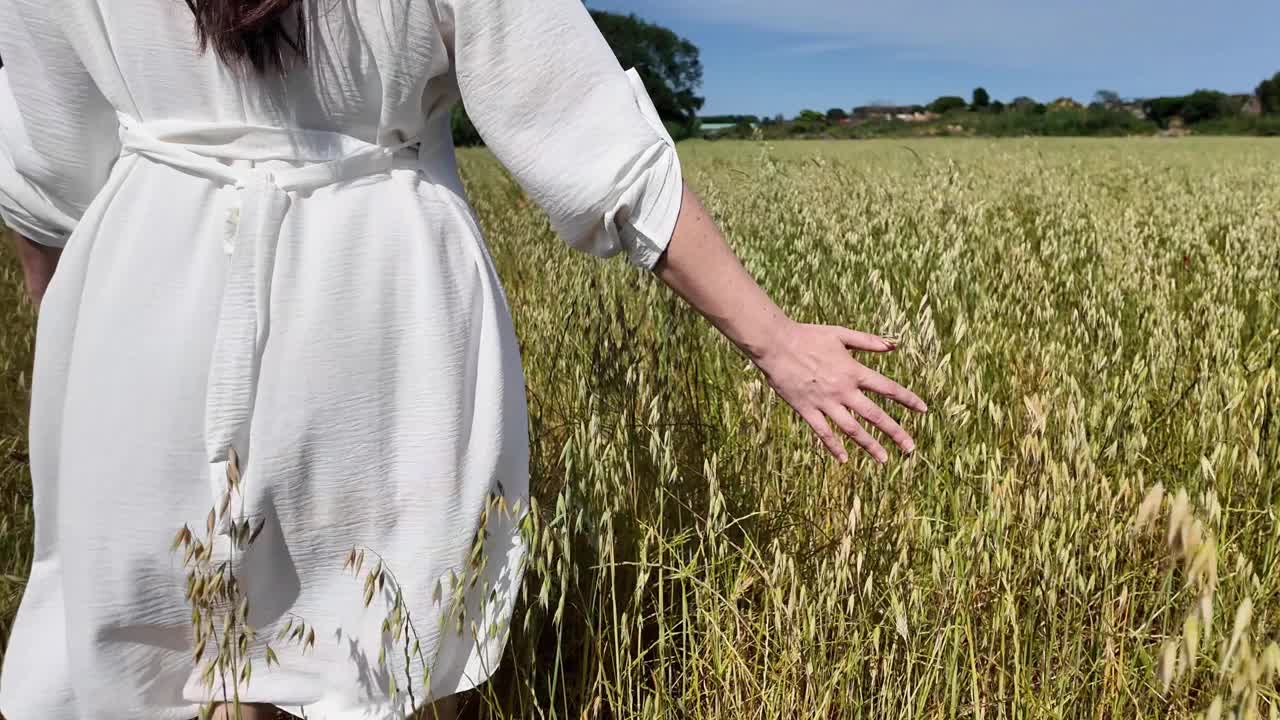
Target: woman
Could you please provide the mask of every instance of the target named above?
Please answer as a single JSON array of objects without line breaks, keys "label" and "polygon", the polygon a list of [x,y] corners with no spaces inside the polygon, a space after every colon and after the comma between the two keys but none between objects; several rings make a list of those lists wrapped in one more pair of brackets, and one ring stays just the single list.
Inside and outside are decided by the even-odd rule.
[{"label": "woman", "polygon": [[[250,0],[0,0],[0,45],[15,100],[5,119],[4,218],[31,238],[19,241],[33,293],[53,274],[41,304],[30,423],[37,543],[33,568],[5,660],[0,707],[8,719],[190,718],[207,696],[190,655],[191,617],[169,538],[184,523],[198,529],[224,493],[229,461],[242,472],[241,492],[218,518],[259,517],[264,529],[236,567],[261,638],[299,617],[322,634],[306,653],[279,647],[280,665],[256,672],[240,700],[286,707],[314,719],[396,717],[485,681],[499,660],[524,556],[517,524],[527,488],[527,411],[518,350],[504,296],[457,176],[449,130],[449,109],[461,97],[488,145],[572,247],[603,257],[620,253],[673,288],[749,356],[841,462],[848,458],[828,420],[881,462],[888,456],[855,416],[877,427],[908,453],[912,439],[862,392],[868,390],[923,412],[919,398],[852,359],[848,350],[888,351],[890,341],[842,328],[796,324],[777,308],[744,271],[683,179],[675,150],[635,74],[624,72],[578,0]],[[423,648],[410,675],[429,669],[429,688],[390,697],[378,669],[382,614],[365,609],[360,584],[341,572],[341,558],[355,546],[376,550],[395,573]],[[454,632],[435,589],[465,569],[489,497],[501,496],[510,512],[488,514],[485,573],[463,599],[473,618]]]}]

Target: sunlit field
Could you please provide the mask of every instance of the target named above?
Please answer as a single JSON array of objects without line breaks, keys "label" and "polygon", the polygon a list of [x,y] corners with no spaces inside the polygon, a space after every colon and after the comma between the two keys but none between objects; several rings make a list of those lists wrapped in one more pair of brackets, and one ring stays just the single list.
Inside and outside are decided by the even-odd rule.
[{"label": "sunlit field", "polygon": [[[1240,139],[932,140],[765,143],[683,142],[686,180],[700,193],[755,278],[798,320],[848,326],[900,338],[898,353],[860,359],[916,390],[932,408],[923,418],[891,410],[917,439],[917,453],[880,469],[867,457],[838,466],[736,351],[655,280],[617,260],[602,262],[568,250],[486,150],[461,151],[466,182],[512,304],[528,377],[535,510],[526,583],[502,671],[466,701],[467,718],[1091,718],[1276,717],[1280,712],[1280,505],[1280,142]],[[20,302],[20,273],[6,249],[0,284],[0,638],[5,640],[31,558],[31,515],[24,428],[34,314]]]}]

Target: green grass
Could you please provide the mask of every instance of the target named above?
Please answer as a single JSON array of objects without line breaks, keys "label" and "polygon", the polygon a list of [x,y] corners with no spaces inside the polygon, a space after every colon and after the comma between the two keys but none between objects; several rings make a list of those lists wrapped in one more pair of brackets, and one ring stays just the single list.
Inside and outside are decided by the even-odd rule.
[{"label": "green grass", "polygon": [[[485,150],[461,152],[467,183],[513,306],[529,379],[535,514],[525,597],[503,669],[469,704],[475,717],[1182,718],[1210,709],[1275,712],[1280,579],[1276,479],[1280,469],[1280,187],[1274,181],[1280,146],[1262,139],[894,140],[862,142],[684,142],[685,171],[757,279],[796,318],[901,336],[899,353],[866,361],[919,391],[933,411],[905,421],[920,450],[880,471],[864,458],[841,468],[824,457],[802,424],[728,345],[657,283],[632,268],[569,253]],[[3,439],[17,450],[3,459],[3,572],[21,576],[30,560],[28,489],[21,451],[31,314],[20,306],[11,260],[0,283],[6,304]],[[21,583],[4,580],[7,612]]]},{"label": "green grass", "polygon": [[23,296],[21,272],[10,243],[6,242],[0,252],[0,307],[4,308],[4,317],[0,324],[0,640],[7,645],[13,616],[16,611],[32,559],[33,547],[31,502],[32,496],[26,449],[27,445],[26,429],[31,370],[34,312]]}]

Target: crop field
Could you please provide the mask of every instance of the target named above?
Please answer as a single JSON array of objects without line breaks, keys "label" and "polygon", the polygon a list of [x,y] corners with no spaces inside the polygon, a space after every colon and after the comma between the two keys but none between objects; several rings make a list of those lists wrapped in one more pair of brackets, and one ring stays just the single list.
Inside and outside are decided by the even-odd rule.
[{"label": "crop field", "polygon": [[[1280,142],[1256,139],[683,142],[684,171],[752,273],[792,317],[896,336],[898,352],[861,360],[917,391],[931,406],[925,417],[891,411],[917,439],[917,452],[880,469],[867,457],[836,465],[742,357],[660,283],[618,260],[603,262],[568,251],[486,150],[462,150],[463,173],[513,308],[529,383],[534,509],[524,593],[501,672],[467,701],[467,718],[1101,718],[1280,717],[1280,181]],[[0,636],[5,640],[31,558],[31,515],[24,432],[34,311],[20,303],[20,272],[7,249],[0,272]]]}]

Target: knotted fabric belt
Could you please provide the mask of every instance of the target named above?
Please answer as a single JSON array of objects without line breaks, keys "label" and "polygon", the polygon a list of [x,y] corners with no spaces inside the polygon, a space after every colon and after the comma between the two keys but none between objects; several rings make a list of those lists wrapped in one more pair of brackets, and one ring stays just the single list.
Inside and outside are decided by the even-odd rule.
[{"label": "knotted fabric belt", "polygon": [[[264,346],[268,332],[270,291],[277,246],[292,194],[303,193],[353,179],[384,173],[398,166],[422,168],[424,143],[416,155],[400,152],[419,140],[388,146],[372,144],[342,134],[257,127],[198,125],[177,122],[140,124],[127,117],[121,117],[122,155],[135,154],[235,189],[239,200],[228,214],[226,251],[231,258],[218,316],[207,387],[204,441],[209,463],[227,461],[232,445],[243,455],[253,409]],[[280,169],[269,169],[245,164],[282,160],[292,164]]]}]

